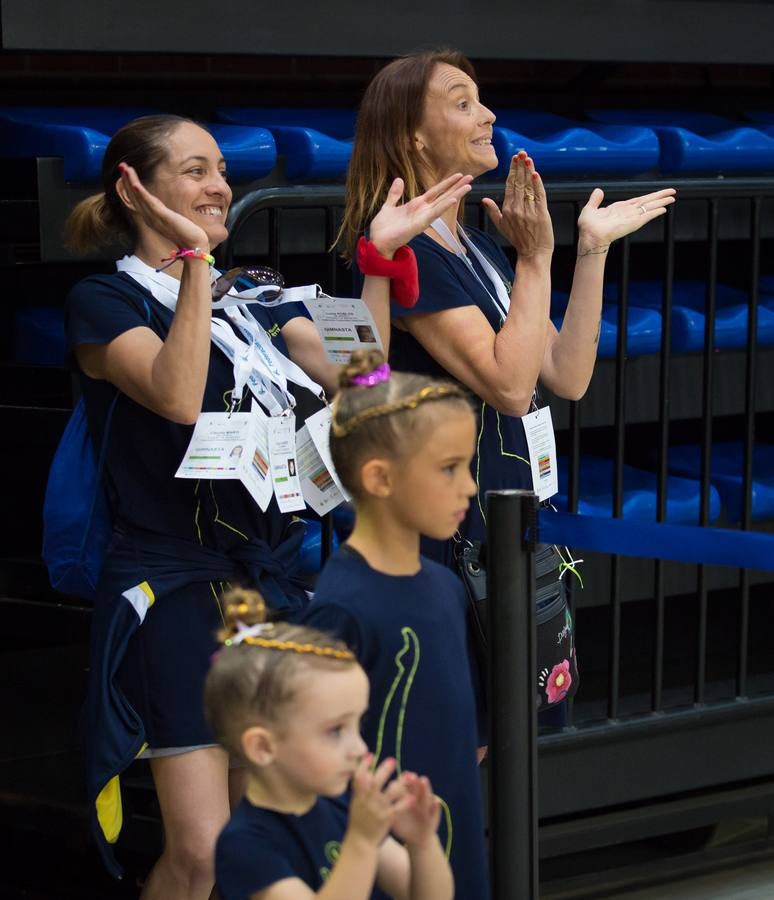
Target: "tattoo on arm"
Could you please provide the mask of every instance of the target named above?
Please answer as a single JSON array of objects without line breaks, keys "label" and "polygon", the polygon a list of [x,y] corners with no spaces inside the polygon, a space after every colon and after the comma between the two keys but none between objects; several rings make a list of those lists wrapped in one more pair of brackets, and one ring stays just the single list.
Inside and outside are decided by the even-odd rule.
[{"label": "tattoo on arm", "polygon": [[597,245],[583,250],[579,250],[577,255],[579,259],[580,258],[590,255],[602,254],[607,253],[610,245]]},{"label": "tattoo on arm", "polygon": [[601,316],[600,318],[594,340],[594,346],[598,345],[600,337],[601,331]]}]

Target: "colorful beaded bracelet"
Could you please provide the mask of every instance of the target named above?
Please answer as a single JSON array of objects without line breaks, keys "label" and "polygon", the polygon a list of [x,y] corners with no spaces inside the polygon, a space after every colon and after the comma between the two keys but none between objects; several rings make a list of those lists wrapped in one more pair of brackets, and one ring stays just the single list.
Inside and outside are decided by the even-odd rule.
[{"label": "colorful beaded bracelet", "polygon": [[193,249],[184,248],[180,248],[175,251],[169,256],[160,261],[168,263],[155,271],[160,272],[174,264],[178,259],[187,258],[200,259],[206,261],[209,266],[213,266],[215,261],[215,257],[198,247]]}]

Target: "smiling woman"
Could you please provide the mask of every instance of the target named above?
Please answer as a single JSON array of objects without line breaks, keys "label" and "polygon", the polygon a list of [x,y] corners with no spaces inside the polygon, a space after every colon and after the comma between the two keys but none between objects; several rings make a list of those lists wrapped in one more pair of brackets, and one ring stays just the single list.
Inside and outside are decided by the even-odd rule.
[{"label": "smiling woman", "polygon": [[[294,404],[288,381],[317,389],[335,382],[339,368],[328,362],[316,329],[298,304],[213,309],[213,286],[219,283],[211,251],[228,236],[225,224],[232,195],[222,154],[210,133],[192,121],[173,116],[149,116],[131,122],[114,134],[103,160],[103,191],[80,204],[69,219],[70,243],[84,249],[123,236],[128,251],[113,274],[90,276],[75,286],[67,300],[66,322],[69,345],[79,372],[89,429],[96,447],[106,442],[105,480],[114,526],[95,600],[93,653],[85,714],[88,791],[98,843],[111,870],[120,872],[111,852],[122,826],[118,776],[137,755],[149,757],[165,829],[164,852],[145,883],[142,898],[204,900],[212,892],[214,839],[229,816],[229,760],[215,743],[202,711],[202,686],[222,618],[220,595],[225,583],[258,586],[273,608],[290,617],[306,604],[307,596],[295,574],[304,525],[271,497],[260,508],[239,480],[175,478],[199,416],[222,423],[241,403],[235,372],[239,343],[231,322],[249,321],[251,339],[261,345],[260,361],[253,353],[247,389],[270,417],[284,415]],[[409,204],[397,205],[403,183],[393,185],[372,229],[372,253],[389,259],[468,189],[469,180],[457,174]],[[389,335],[388,277],[368,275],[362,295],[386,345]],[[108,442],[104,424],[113,408]],[[233,792],[238,790],[239,775],[231,777]]]},{"label": "smiling woman", "polygon": [[[532,159],[523,151],[512,158],[502,208],[489,198],[482,201],[495,228],[515,252],[515,272],[500,244],[484,231],[464,225],[462,201],[449,208],[409,244],[418,258],[419,301],[410,309],[393,302],[390,361],[398,368],[433,376],[448,375],[465,385],[477,397],[480,420],[473,470],[478,493],[460,530],[461,537],[477,541],[485,538],[484,499],[486,491],[502,488],[535,488],[523,418],[539,406],[535,388],[540,381],[557,395],[578,400],[586,390],[594,369],[601,313],[603,272],[609,243],[663,215],[674,200],[673,188],[602,207],[603,191],[594,189],[578,220],[578,253],[570,300],[560,332],[549,319],[551,268],[554,240],[545,189]],[[460,51],[443,49],[414,54],[391,61],[371,81],[361,103],[347,184],[345,216],[340,236],[345,255],[350,255],[359,235],[367,230],[393,177],[403,178],[406,199],[453,171],[475,178],[496,168],[499,162],[491,142],[495,114],[481,102],[472,64]],[[424,546],[427,552],[452,565],[452,544]]]}]

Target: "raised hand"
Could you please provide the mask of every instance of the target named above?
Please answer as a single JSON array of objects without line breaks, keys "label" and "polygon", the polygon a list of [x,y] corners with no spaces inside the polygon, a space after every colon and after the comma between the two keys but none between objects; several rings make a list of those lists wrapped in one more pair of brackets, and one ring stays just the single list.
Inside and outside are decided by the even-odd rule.
[{"label": "raised hand", "polygon": [[395,816],[392,827],[393,834],[405,843],[421,846],[436,835],[440,821],[441,809],[440,800],[434,795],[428,778],[409,772],[404,772],[399,780],[405,788],[407,796],[414,800],[404,811]]},{"label": "raised hand", "polygon": [[484,198],[482,202],[490,219],[499,231],[517,251],[517,257],[523,259],[543,253],[550,256],[554,248],[554,237],[551,219],[548,211],[546,194],[541,178],[534,168],[533,162],[524,150],[512,158],[501,210],[491,198]]},{"label": "raised hand", "polygon": [[368,754],[361,761],[352,778],[352,796],[349,813],[348,833],[361,838],[373,845],[379,845],[390,831],[395,817],[403,813],[415,801],[399,778],[387,784],[396,767],[395,759],[387,758],[372,772],[369,767],[373,758],[372,754]]},{"label": "raised hand", "polygon": [[209,252],[209,240],[204,230],[183,215],[170,209],[143,186],[134,168],[124,163],[119,164],[120,182],[126,196],[149,227],[169,240],[171,248],[176,247],[200,248]]},{"label": "raised hand", "polygon": [[397,178],[393,181],[384,204],[370,224],[369,236],[382,256],[391,257],[397,249],[422,232],[437,218],[456,204],[470,189],[471,176],[455,174],[443,180],[429,190],[404,204],[399,204],[404,188],[403,179]]},{"label": "raised hand", "polygon": [[578,219],[579,235],[579,256],[591,252],[601,252],[615,240],[637,230],[654,219],[665,214],[668,206],[675,202],[676,189],[668,188],[626,200],[615,202],[605,207],[600,206],[604,198],[604,193],[600,188],[596,188],[583,208]]}]

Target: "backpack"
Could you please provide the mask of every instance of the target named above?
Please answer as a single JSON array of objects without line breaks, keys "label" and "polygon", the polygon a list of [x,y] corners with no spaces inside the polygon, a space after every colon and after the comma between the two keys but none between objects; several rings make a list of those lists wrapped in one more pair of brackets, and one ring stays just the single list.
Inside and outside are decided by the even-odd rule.
[{"label": "backpack", "polygon": [[[54,590],[93,600],[106,550],[113,528],[112,517],[102,481],[113,413],[120,394],[117,388],[106,415],[99,458],[95,461],[93,444],[89,433],[83,398],[78,399],[55,452],[49,472],[43,508],[43,538],[42,557],[48,570],[50,582]],[[147,325],[151,325],[151,312],[144,291],[127,276],[129,282],[140,296]]]},{"label": "backpack", "polygon": [[55,590],[87,599],[93,599],[106,549],[112,530],[112,520],[102,481],[112,416],[119,396],[117,391],[108,409],[99,457],[96,461],[82,397],[76,404],[58,445],[50,468],[43,508],[43,541],[42,556],[48,570],[50,581]]}]

